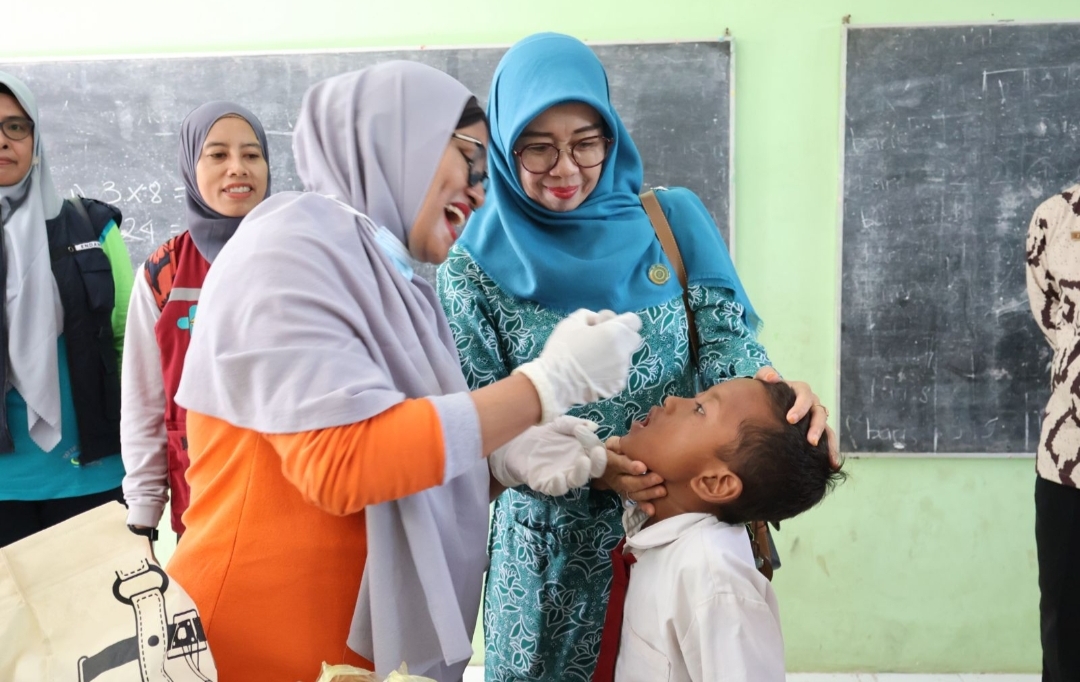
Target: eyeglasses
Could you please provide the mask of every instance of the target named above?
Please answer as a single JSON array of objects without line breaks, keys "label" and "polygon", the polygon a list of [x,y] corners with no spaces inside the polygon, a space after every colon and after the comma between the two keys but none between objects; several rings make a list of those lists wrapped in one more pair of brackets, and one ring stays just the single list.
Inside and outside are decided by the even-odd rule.
[{"label": "eyeglasses", "polygon": [[19,141],[25,139],[33,132],[34,124],[30,119],[19,117],[8,117],[0,120],[0,129],[5,137],[12,141]]},{"label": "eyeglasses", "polygon": [[[536,174],[542,174],[550,172],[558,163],[563,150],[553,144],[547,143],[537,143],[526,145],[512,152],[518,157],[526,171]],[[569,153],[574,163],[581,169],[593,168],[603,163],[607,155],[609,147],[613,139],[601,136],[592,136],[580,140],[569,147]]]},{"label": "eyeglasses", "polygon": [[[467,164],[468,170],[468,187],[473,187],[479,184],[486,188],[487,182],[489,178],[489,174],[486,168],[476,169],[475,166],[477,162],[472,158],[463,152],[461,152]],[[486,154],[485,146],[481,141],[466,135],[455,132],[451,134],[453,138],[472,143],[477,146],[482,155]]]}]

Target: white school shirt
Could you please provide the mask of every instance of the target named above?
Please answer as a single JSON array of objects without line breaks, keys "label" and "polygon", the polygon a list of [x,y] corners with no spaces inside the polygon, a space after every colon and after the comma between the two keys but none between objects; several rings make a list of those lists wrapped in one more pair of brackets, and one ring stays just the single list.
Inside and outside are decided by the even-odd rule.
[{"label": "white school shirt", "polygon": [[785,682],[784,650],[777,601],[769,581],[756,570],[746,527],[727,525],[709,514],[680,514],[638,531],[629,523],[626,549],[635,555],[625,602],[619,654],[615,671],[615,682]]}]

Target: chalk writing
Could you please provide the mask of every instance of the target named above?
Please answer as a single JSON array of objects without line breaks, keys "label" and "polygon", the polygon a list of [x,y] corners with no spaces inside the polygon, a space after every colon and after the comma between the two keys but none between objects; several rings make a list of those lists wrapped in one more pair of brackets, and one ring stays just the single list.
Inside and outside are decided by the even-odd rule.
[{"label": "chalk writing", "polygon": [[1040,410],[1048,395],[1050,349],[1034,325],[1025,294],[1024,240],[1028,221],[1037,204],[1080,178],[1080,24],[862,28],[848,29],[845,100],[840,360],[841,441],[854,452],[1029,453],[1038,441]]}]

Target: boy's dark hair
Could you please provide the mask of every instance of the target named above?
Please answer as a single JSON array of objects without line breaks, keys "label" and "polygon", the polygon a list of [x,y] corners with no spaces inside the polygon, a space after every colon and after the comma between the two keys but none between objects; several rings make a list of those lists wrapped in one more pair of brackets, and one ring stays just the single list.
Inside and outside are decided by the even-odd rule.
[{"label": "boy's dark hair", "polygon": [[0,83],[0,95],[7,95],[17,98],[14,93],[6,84]]},{"label": "boy's dark hair", "polygon": [[846,473],[832,468],[826,434],[822,435],[817,446],[809,444],[807,437],[811,416],[808,412],[797,424],[789,424],[785,415],[795,403],[795,393],[787,383],[763,383],[767,395],[772,418],[769,423],[746,422],[740,427],[738,442],[719,454],[742,480],[742,492],[738,499],[722,507],[719,515],[723,521],[734,524],[755,521],[778,522],[795,516],[813,507],[836,485],[846,479]]}]

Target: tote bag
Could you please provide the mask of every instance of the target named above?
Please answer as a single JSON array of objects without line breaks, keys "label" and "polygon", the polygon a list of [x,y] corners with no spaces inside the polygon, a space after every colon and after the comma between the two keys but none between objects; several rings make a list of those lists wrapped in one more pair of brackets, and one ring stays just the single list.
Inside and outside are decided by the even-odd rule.
[{"label": "tote bag", "polygon": [[115,501],[92,510],[4,548],[0,548],[0,680],[20,682],[217,682],[217,674],[196,606],[180,586],[166,574],[154,558],[148,539],[131,533],[126,526],[126,509]]}]

